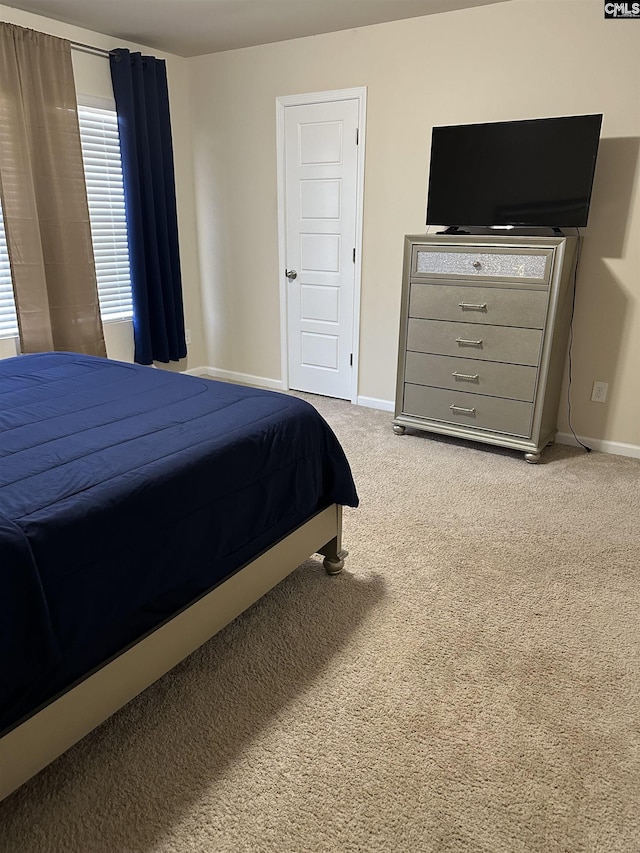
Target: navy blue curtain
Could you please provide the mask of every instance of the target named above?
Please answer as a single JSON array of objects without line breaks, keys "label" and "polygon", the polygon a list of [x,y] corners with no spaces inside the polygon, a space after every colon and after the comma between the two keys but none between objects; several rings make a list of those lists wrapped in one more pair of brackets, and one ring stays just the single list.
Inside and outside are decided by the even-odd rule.
[{"label": "navy blue curtain", "polygon": [[186,348],[176,209],[174,167],[165,60],[117,48],[109,57],[119,126],[131,271],[134,319],[135,361],[142,364],[176,361],[187,356]]}]

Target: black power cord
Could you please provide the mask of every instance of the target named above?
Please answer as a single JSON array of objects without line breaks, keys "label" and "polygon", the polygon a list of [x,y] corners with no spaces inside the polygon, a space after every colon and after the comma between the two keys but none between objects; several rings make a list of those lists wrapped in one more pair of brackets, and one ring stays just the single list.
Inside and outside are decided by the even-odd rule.
[{"label": "black power cord", "polygon": [[569,338],[568,363],[568,387],[567,391],[568,403],[568,423],[572,434],[577,443],[588,453],[592,452],[592,448],[583,443],[576,434],[573,428],[571,420],[571,395],[572,373],[573,324],[574,320],[576,294],[577,286],[577,275],[580,261],[581,249],[581,239],[579,229],[575,229],[578,233],[576,262],[574,267],[573,280],[573,288]]}]

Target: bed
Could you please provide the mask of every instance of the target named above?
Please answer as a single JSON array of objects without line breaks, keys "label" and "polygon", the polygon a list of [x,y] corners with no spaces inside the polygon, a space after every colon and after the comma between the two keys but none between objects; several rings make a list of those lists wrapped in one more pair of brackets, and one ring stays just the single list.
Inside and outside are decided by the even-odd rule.
[{"label": "bed", "polygon": [[322,554],[328,574],[340,572],[345,554],[341,541],[341,506],[357,506],[358,498],[348,462],[332,430],[310,404],[292,396],[71,353],[42,353],[0,361],[0,799],[11,792],[217,632],[314,553]]}]

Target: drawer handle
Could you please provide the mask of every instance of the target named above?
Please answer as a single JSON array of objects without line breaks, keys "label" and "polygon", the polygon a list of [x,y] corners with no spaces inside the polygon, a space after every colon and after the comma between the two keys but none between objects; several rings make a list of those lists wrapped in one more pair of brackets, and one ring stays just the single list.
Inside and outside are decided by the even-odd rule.
[{"label": "drawer handle", "polygon": [[455,339],[459,345],[482,346],[483,340],[481,339],[475,340],[463,339],[459,337]]},{"label": "drawer handle", "polygon": [[471,381],[475,381],[479,379],[479,374],[465,374],[454,371],[452,374],[452,376],[458,379],[462,379]]},{"label": "drawer handle", "polygon": [[459,303],[459,307],[464,310],[468,310],[485,311],[487,308],[487,303],[477,304],[461,302]]},{"label": "drawer handle", "polygon": [[480,261],[478,260],[477,260],[472,263],[473,268],[480,269],[482,265]]},{"label": "drawer handle", "polygon": [[449,408],[455,413],[474,415],[476,412],[475,406],[474,408],[467,408],[455,405],[456,404],[451,404]]}]

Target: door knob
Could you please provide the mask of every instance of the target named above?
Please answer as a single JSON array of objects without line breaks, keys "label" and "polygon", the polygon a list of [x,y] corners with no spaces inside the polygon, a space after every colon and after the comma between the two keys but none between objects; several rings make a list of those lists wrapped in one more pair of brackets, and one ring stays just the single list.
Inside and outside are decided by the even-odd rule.
[{"label": "door knob", "polygon": [[285,270],[285,274],[287,278],[291,281],[295,280],[297,277],[297,271],[295,270]]}]

